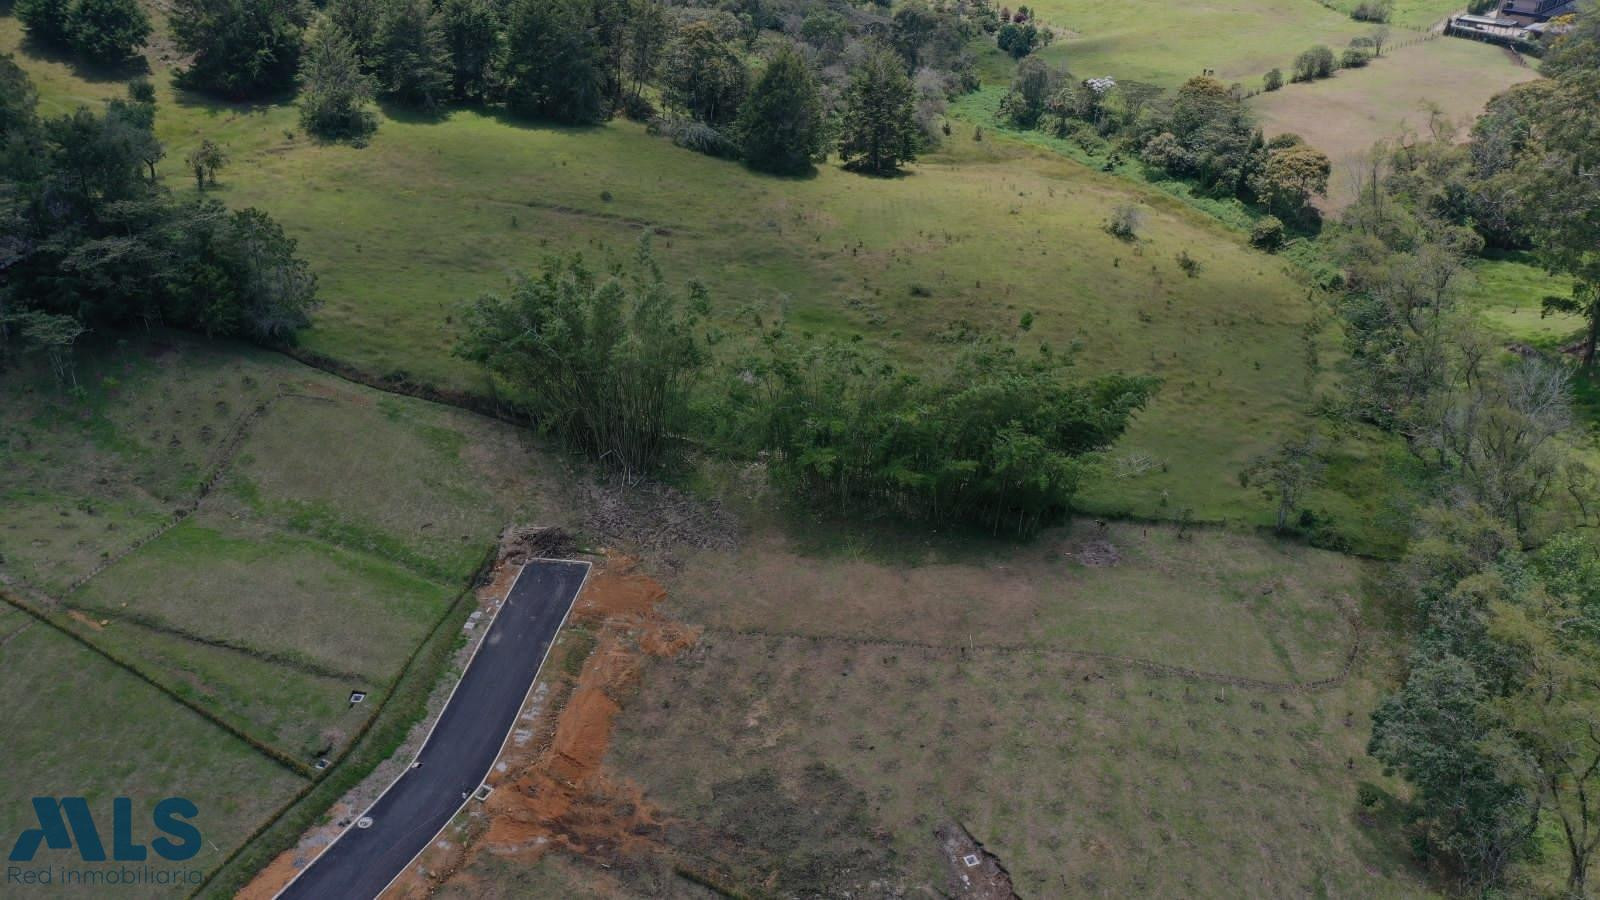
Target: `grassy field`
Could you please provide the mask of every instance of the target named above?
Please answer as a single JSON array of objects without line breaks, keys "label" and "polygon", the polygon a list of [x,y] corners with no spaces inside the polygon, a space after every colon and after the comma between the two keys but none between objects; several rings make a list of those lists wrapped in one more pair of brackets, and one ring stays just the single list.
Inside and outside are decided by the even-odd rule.
[{"label": "grassy field", "polygon": [[1467,291],[1466,302],[1494,329],[1509,338],[1546,350],[1561,349],[1582,336],[1583,322],[1581,317],[1564,314],[1545,315],[1541,306],[1546,296],[1568,296],[1571,282],[1564,278],[1553,276],[1538,266],[1526,254],[1507,254],[1500,257],[1476,261],[1473,266],[1474,278]]},{"label": "grassy field", "polygon": [[[53,627],[7,606],[0,618],[0,728],[6,735],[7,786],[0,840],[14,833],[31,794],[82,794],[99,804],[112,795],[189,796],[200,805],[208,849],[195,866],[208,870],[306,782],[283,759],[305,767],[346,747],[385,699],[407,659],[440,618],[505,524],[543,508],[542,484],[559,484],[517,430],[455,410],[355,387],[274,354],[167,334],[87,352],[77,369],[77,391],[58,385],[42,367],[9,370],[0,383],[0,584],[52,616]],[[58,629],[77,634],[147,678],[152,685],[75,642]],[[214,477],[217,485],[196,508],[194,497]],[[348,702],[352,689],[369,694],[362,706]]]},{"label": "grassy field", "polygon": [[[176,868],[211,869],[299,786],[300,779],[234,737],[56,631],[37,622],[0,646],[0,726],[4,732],[6,777],[0,780],[0,842],[9,848],[20,829],[36,826],[28,799],[34,796],[85,796],[103,829],[110,828],[112,797],[125,796],[135,798],[136,840],[147,840],[149,805],[166,796],[189,797],[201,812],[194,821],[206,841],[198,857]],[[175,896],[171,889],[128,887],[117,892],[130,897]],[[56,890],[48,896],[104,896],[106,889]],[[67,862],[67,855],[44,850],[36,859],[43,865]],[[13,612],[0,617],[0,633],[22,614]]]},{"label": "grassy field", "polygon": [[[1241,82],[1248,88],[1258,88],[1262,74],[1275,66],[1288,72],[1296,55],[1320,43],[1341,50],[1352,38],[1369,33],[1373,26],[1311,0],[1219,0],[1204,3],[1178,4],[1157,0],[1137,0],[1116,4],[1074,4],[1053,0],[1028,5],[1049,25],[1066,32],[1041,54],[1046,61],[1064,65],[1079,78],[1109,76],[1173,87],[1209,68],[1225,83]],[[1429,21],[1443,16],[1447,8],[1433,15],[1442,0],[1419,0],[1415,5]],[[1415,33],[1394,27],[1396,41]],[[1416,17],[1406,13],[1407,24]]]},{"label": "grassy field", "polygon": [[1335,77],[1307,84],[1291,84],[1276,92],[1262,94],[1250,100],[1268,135],[1293,132],[1328,154],[1334,165],[1327,201],[1337,209],[1352,201],[1356,174],[1376,141],[1397,139],[1407,134],[1427,136],[1433,108],[1464,130],[1493,96],[1515,84],[1538,77],[1534,69],[1516,64],[1504,49],[1473,41],[1441,38],[1394,49],[1362,69],[1342,70]]},{"label": "grassy field", "polygon": [[678,659],[655,663],[625,706],[610,761],[668,813],[722,824],[726,836],[793,827],[810,853],[825,854],[847,836],[823,830],[820,820],[746,823],[728,799],[740,779],[769,772],[791,791],[820,763],[866,799],[867,828],[886,831],[897,876],[914,888],[940,890],[950,876],[931,831],[945,822],[961,822],[1009,869],[1021,896],[1412,896],[1427,893],[1395,841],[1386,800],[1365,810],[1355,800],[1358,784],[1394,790],[1362,753],[1380,654],[1370,648],[1352,678],[1305,690],[1286,690],[1242,681],[1305,683],[1339,675],[1351,636],[1339,605],[1361,603],[1366,568],[1345,558],[1208,530],[1182,541],[1167,527],[1088,527],[1043,538],[1037,547],[970,560],[934,553],[920,564],[892,564],[846,554],[804,555],[781,542],[748,545],[736,555],[708,553],[690,557],[671,585],[675,614],[707,627],[699,649]]}]

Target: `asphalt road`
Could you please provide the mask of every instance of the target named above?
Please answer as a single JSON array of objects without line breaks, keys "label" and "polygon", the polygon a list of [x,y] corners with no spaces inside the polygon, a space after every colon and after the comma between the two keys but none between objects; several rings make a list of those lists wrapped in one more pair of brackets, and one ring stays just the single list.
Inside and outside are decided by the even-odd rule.
[{"label": "asphalt road", "polygon": [[283,900],[367,900],[380,894],[430,843],[486,779],[535,680],[537,673],[587,574],[588,563],[564,561],[533,561],[524,566],[412,767],[405,771],[364,814],[371,826],[357,827],[361,817],[277,896]]}]

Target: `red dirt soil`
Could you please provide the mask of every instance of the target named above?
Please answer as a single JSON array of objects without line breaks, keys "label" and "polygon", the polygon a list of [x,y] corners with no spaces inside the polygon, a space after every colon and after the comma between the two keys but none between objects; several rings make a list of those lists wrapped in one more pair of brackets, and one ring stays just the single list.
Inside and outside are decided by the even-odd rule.
[{"label": "red dirt soil", "polygon": [[495,791],[471,815],[467,827],[447,830],[445,841],[436,842],[413,868],[388,892],[388,897],[423,897],[447,881],[465,890],[476,882],[466,871],[482,852],[532,864],[553,848],[603,862],[662,850],[658,837],[663,823],[636,784],[605,770],[603,763],[622,696],[630,691],[647,656],[670,656],[689,648],[698,639],[699,631],[668,620],[655,608],[667,593],[655,579],[634,572],[635,560],[614,558],[592,572],[574,607],[571,622],[595,633],[596,640],[576,679],[553,674],[554,666],[547,667],[543,680],[554,683],[551,702],[536,730],[538,738],[523,747],[509,746],[489,780]]}]

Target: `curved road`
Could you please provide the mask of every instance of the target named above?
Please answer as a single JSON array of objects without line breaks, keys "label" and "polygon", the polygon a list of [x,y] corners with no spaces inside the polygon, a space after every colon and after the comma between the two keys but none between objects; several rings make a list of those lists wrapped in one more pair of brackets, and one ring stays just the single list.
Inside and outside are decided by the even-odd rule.
[{"label": "curved road", "polygon": [[[587,562],[536,560],[525,564],[412,766],[396,779],[370,808],[276,896],[285,900],[369,900],[379,895],[442,830],[487,777],[507,738],[553,641],[591,567]],[[371,819],[369,827],[357,827],[364,819]]]}]

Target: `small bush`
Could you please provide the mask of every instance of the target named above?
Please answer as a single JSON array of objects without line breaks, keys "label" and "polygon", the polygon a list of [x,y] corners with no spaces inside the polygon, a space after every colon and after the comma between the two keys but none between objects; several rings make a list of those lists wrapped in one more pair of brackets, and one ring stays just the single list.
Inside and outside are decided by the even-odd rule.
[{"label": "small bush", "polygon": [[1109,234],[1126,241],[1130,241],[1136,238],[1138,230],[1142,225],[1143,219],[1143,213],[1138,207],[1132,204],[1121,204],[1114,209],[1105,229]]},{"label": "small bush", "polygon": [[662,129],[670,138],[675,145],[714,157],[725,158],[737,158],[740,154],[739,145],[722,132],[709,124],[693,120],[688,120],[672,124]]},{"label": "small bush", "polygon": [[1383,799],[1382,791],[1370,784],[1364,783],[1358,786],[1357,799],[1360,806],[1366,809],[1371,809],[1377,806]]},{"label": "small bush", "polygon": [[1262,218],[1253,225],[1250,238],[1252,245],[1260,249],[1273,252],[1281,248],[1285,238],[1285,231],[1283,222],[1275,216],[1268,215]]},{"label": "small bush", "polygon": [[1393,5],[1393,0],[1363,0],[1351,11],[1351,17],[1358,21],[1381,23],[1388,22],[1392,13]]},{"label": "small bush", "polygon": [[1340,63],[1341,68],[1351,69],[1364,67],[1369,63],[1369,56],[1362,50],[1355,48],[1350,48],[1342,52]]},{"label": "small bush", "polygon": [[1303,82],[1330,77],[1336,68],[1336,61],[1331,49],[1323,45],[1319,45],[1300,54],[1295,60],[1292,81]]},{"label": "small bush", "polygon": [[628,120],[639,122],[649,122],[657,113],[656,109],[648,98],[636,93],[631,93],[624,98],[622,113]]},{"label": "small bush", "polygon": [[1202,263],[1197,259],[1188,254],[1187,250],[1181,250],[1177,258],[1177,261],[1180,268],[1189,278],[1197,278],[1202,270]]},{"label": "small bush", "polygon": [[1277,68],[1273,68],[1266,73],[1263,80],[1263,87],[1265,91],[1272,92],[1280,89],[1283,85],[1284,81],[1281,69]]}]

